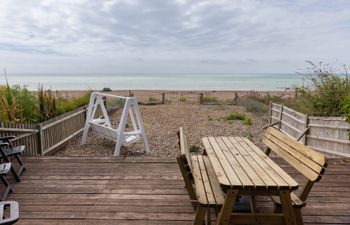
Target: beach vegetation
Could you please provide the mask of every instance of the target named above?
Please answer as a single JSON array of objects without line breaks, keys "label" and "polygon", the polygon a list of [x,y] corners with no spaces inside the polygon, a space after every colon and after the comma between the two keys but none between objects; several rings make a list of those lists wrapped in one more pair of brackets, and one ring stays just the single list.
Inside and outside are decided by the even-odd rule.
[{"label": "beach vegetation", "polygon": [[13,87],[7,83],[6,85],[0,85],[0,120],[4,122],[25,123],[36,123],[41,122],[77,108],[88,104],[90,95],[90,92],[81,97],[69,99],[57,96],[58,94],[49,89],[44,89],[42,85],[36,92],[29,91],[26,86],[13,85]]},{"label": "beach vegetation", "polygon": [[199,146],[190,146],[190,152],[199,152],[201,149]]},{"label": "beach vegetation", "polygon": [[112,92],[112,89],[109,87],[105,87],[100,91],[105,92]]},{"label": "beach vegetation", "polygon": [[210,103],[208,104],[212,103],[210,104],[218,103],[219,102],[217,98],[216,97],[208,96],[203,96],[202,102],[205,104],[206,103]]},{"label": "beach vegetation", "polygon": [[350,97],[350,79],[346,67],[341,71],[336,72],[327,64],[320,63],[316,64],[309,62],[307,63],[310,65],[309,72],[305,74],[305,75],[308,80],[304,85],[294,87],[295,93],[295,98],[287,99],[275,96],[271,97],[271,101],[285,105],[305,114],[316,116],[343,116],[347,114],[346,109],[346,102],[349,95]]},{"label": "beach vegetation", "polygon": [[245,117],[243,121],[243,124],[246,125],[252,125],[252,119],[250,117],[246,116]]},{"label": "beach vegetation", "polygon": [[158,98],[153,97],[149,97],[148,100],[148,102],[152,102],[152,103],[156,102],[160,102]]},{"label": "beach vegetation", "polygon": [[236,112],[234,113],[232,113],[224,117],[224,120],[229,121],[240,120],[244,120],[245,118],[245,114],[240,113]]},{"label": "beach vegetation", "polygon": [[188,99],[184,96],[180,96],[179,101],[182,102],[186,102],[187,100]]},{"label": "beach vegetation", "polygon": [[57,108],[58,114],[63,114],[63,113],[71,111],[83,106],[87,105],[89,102],[91,93],[89,92],[88,92],[83,95],[79,97],[69,99],[65,98],[59,97],[57,101]]},{"label": "beach vegetation", "polygon": [[21,87],[17,85],[11,86],[7,84],[0,86],[0,120],[7,122],[11,121],[14,122],[24,122],[25,120],[24,118],[29,121],[33,121],[37,118],[37,114],[35,111],[35,99],[33,95],[29,91],[26,87]]},{"label": "beach vegetation", "polygon": [[232,121],[239,120],[243,121],[243,124],[246,125],[252,125],[252,119],[250,117],[243,113],[235,112],[236,113],[232,113],[224,117],[223,119],[227,121]]}]

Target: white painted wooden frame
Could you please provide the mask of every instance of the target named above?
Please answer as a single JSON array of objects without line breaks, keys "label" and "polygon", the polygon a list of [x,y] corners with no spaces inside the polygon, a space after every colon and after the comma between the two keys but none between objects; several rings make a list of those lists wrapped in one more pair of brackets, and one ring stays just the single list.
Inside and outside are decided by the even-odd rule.
[{"label": "white painted wooden frame", "polygon": [[[120,152],[121,145],[127,146],[141,139],[143,140],[144,146],[144,150],[147,154],[150,152],[147,138],[146,137],[142,120],[140,111],[136,97],[126,97],[103,93],[93,92],[90,97],[83,134],[82,142],[81,143],[82,145],[87,143],[87,137],[90,127],[98,135],[116,142],[114,156],[119,156]],[[119,124],[117,129],[112,128],[111,124],[104,102],[103,97],[119,98],[125,100],[125,104],[123,110]],[[128,132],[125,131],[127,123],[128,117],[130,117],[131,122],[133,130]],[[100,107],[102,114],[103,115],[95,119],[97,108]]]}]

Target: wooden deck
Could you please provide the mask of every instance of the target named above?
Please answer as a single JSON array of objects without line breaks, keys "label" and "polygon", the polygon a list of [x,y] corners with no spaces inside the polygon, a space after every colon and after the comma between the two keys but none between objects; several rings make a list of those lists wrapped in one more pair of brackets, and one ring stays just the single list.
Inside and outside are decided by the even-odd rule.
[{"label": "wooden deck", "polygon": [[[12,182],[14,191],[8,199],[18,201],[20,205],[20,224],[45,225],[59,224],[70,225],[116,224],[121,225],[180,225],[191,224],[194,215],[176,160],[171,159],[127,158],[123,160],[116,160],[111,158],[25,158],[27,170],[24,174],[22,182],[18,183]],[[316,184],[308,198],[309,202],[303,212],[304,224],[350,224],[350,159],[331,159],[330,164],[322,181]],[[273,207],[268,199],[261,199],[260,207],[265,208]],[[285,166],[286,171],[295,176],[296,172]]]}]

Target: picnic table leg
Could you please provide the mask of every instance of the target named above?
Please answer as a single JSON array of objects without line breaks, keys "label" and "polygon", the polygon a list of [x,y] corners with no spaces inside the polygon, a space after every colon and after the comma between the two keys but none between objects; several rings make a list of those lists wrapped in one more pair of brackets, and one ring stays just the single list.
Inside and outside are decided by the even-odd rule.
[{"label": "picnic table leg", "polygon": [[285,219],[286,225],[297,225],[296,219],[293,207],[292,202],[290,195],[290,191],[288,190],[281,190],[279,193],[281,201],[282,211],[284,215]]},{"label": "picnic table leg", "polygon": [[226,196],[225,201],[221,209],[221,213],[220,211],[219,216],[217,219],[217,225],[228,225],[230,221],[231,215],[234,208],[234,204],[238,195],[239,190],[230,189],[229,191],[228,189]]}]

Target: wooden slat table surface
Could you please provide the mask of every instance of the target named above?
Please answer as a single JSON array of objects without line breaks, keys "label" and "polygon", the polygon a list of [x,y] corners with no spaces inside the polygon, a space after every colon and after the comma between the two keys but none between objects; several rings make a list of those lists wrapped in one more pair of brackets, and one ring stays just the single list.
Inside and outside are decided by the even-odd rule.
[{"label": "wooden slat table surface", "polygon": [[288,189],[293,190],[298,188],[298,183],[292,178],[248,139],[243,137],[206,137],[202,139],[207,154],[213,166],[215,172],[221,185],[228,188],[245,189],[251,188],[264,190],[273,189]]}]

